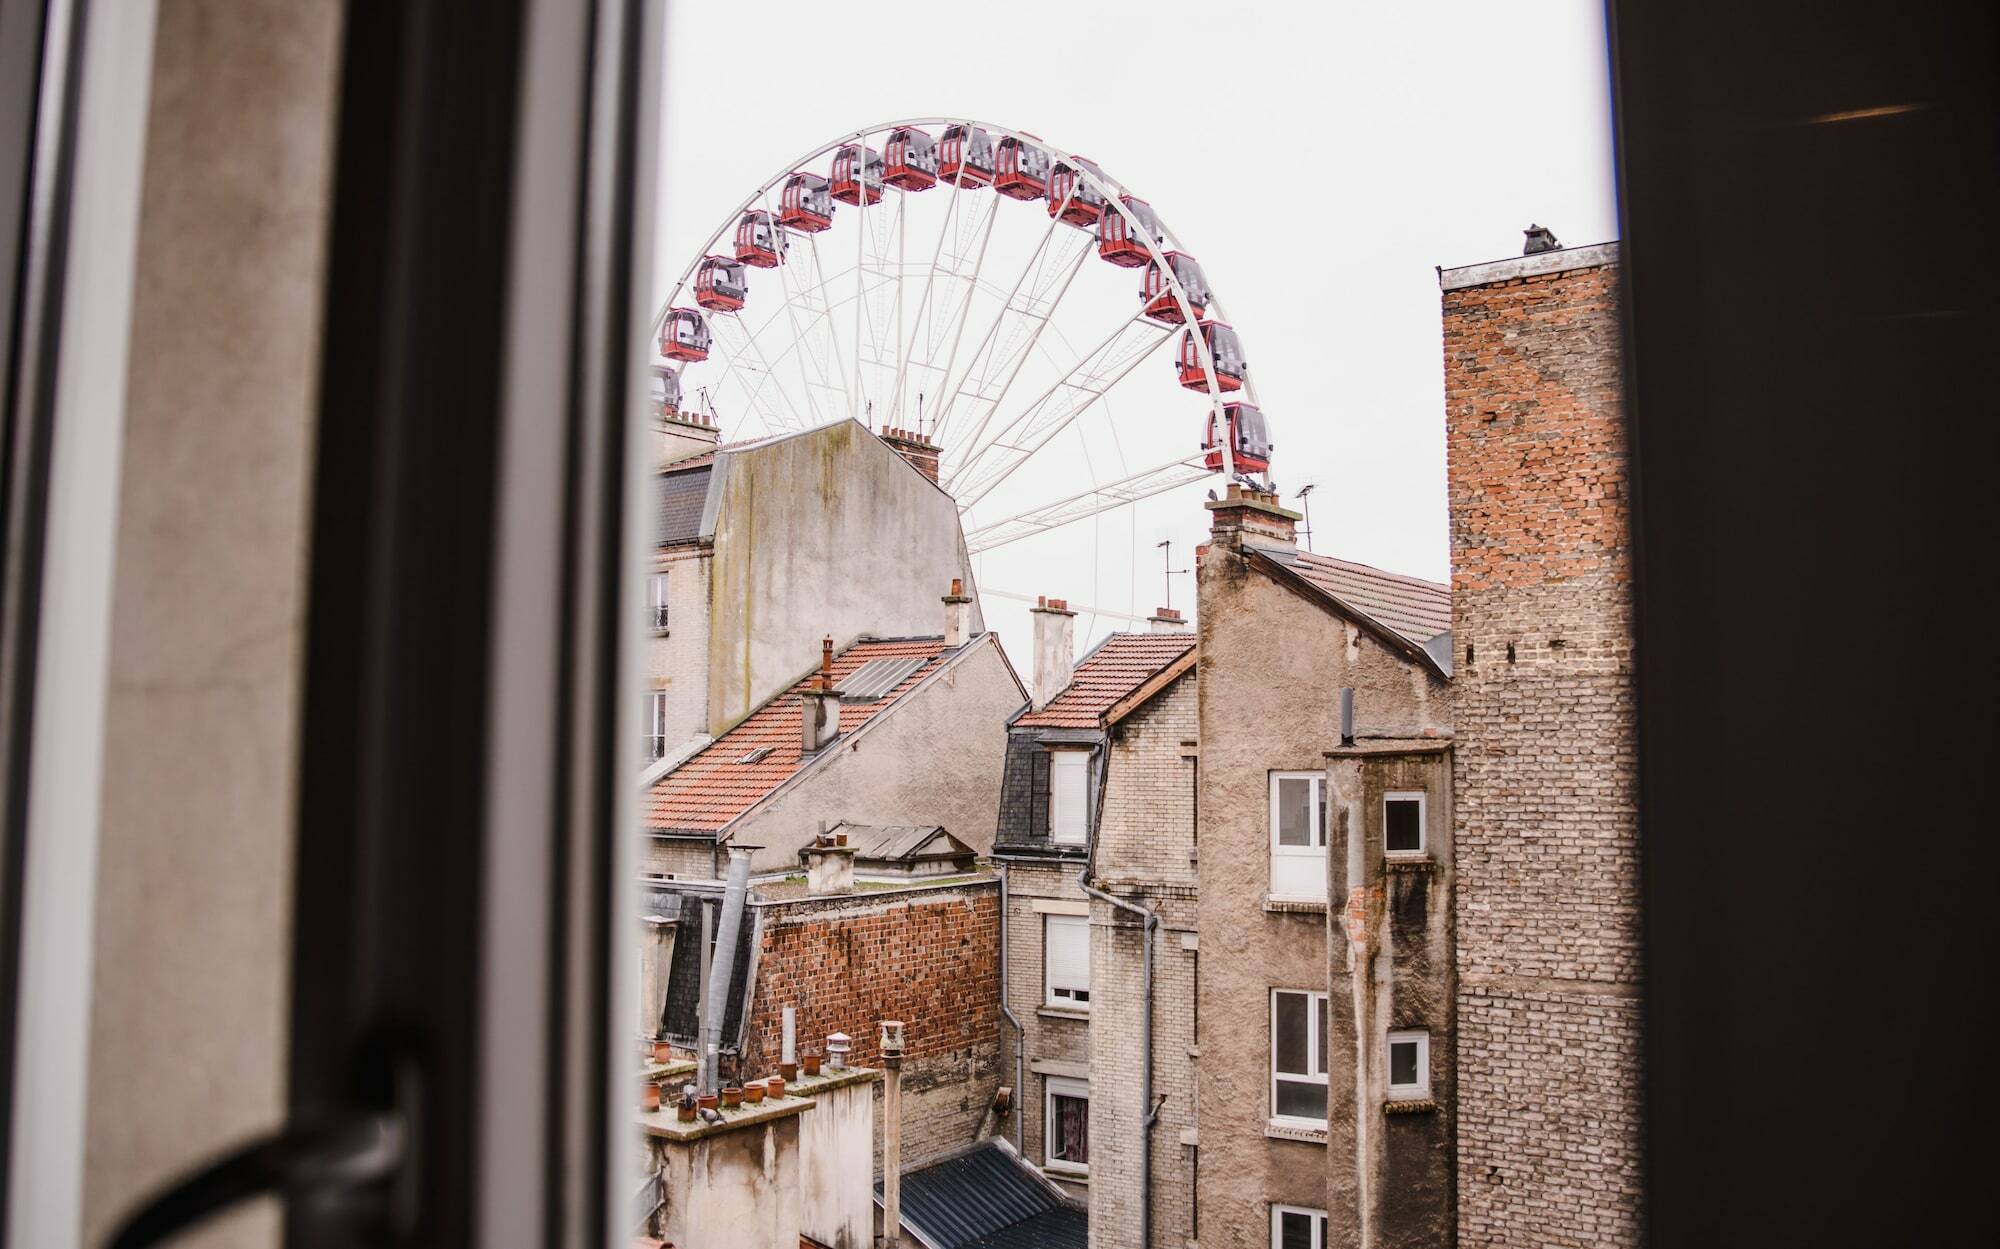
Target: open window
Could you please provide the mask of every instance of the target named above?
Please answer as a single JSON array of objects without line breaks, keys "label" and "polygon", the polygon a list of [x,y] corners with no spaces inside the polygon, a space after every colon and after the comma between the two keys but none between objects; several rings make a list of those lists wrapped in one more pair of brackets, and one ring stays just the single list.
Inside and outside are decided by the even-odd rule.
[{"label": "open window", "polygon": [[1385,853],[1392,858],[1424,858],[1429,852],[1427,833],[1427,798],[1423,791],[1394,791],[1383,795],[1383,832]]}]

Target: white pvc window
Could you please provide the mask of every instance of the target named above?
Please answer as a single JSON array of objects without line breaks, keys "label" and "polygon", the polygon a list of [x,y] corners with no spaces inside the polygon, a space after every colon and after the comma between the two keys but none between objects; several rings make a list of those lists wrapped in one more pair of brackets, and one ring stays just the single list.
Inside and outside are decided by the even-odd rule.
[{"label": "white pvc window", "polygon": [[1088,1174],[1089,1158],[1088,1127],[1089,1086],[1086,1081],[1057,1077],[1045,1077],[1044,1167],[1050,1171],[1081,1175]]},{"label": "white pvc window", "polygon": [[1325,1249],[1327,1243],[1328,1215],[1324,1210],[1274,1204],[1271,1208],[1271,1249]]},{"label": "white pvc window", "polygon": [[667,693],[663,690],[649,691],[647,699],[647,759],[657,760],[663,757],[666,751]]},{"label": "white pvc window", "polygon": [[647,624],[652,631],[661,632],[667,630],[669,622],[668,591],[669,585],[669,574],[665,571],[652,573],[648,579]]},{"label": "white pvc window", "polygon": [[1427,799],[1423,791],[1398,791],[1386,793],[1383,800],[1384,849],[1389,856],[1423,857],[1428,851],[1427,834]]},{"label": "white pvc window", "polygon": [[1388,1095],[1393,1100],[1422,1100],[1431,1097],[1430,1081],[1429,1036],[1426,1030],[1391,1031],[1388,1035]]},{"label": "white pvc window", "polygon": [[1328,1112],[1328,997],[1323,992],[1274,990],[1271,995],[1271,1023],[1272,1119],[1324,1127]]},{"label": "white pvc window", "polygon": [[1082,845],[1087,842],[1087,767],[1091,752],[1083,750],[1054,750],[1050,758],[1050,807],[1049,826],[1051,840],[1057,844]]},{"label": "white pvc window", "polygon": [[1315,772],[1275,772],[1270,774],[1270,815],[1271,893],[1278,897],[1322,901],[1327,898],[1327,849],[1324,774]]},{"label": "white pvc window", "polygon": [[1044,920],[1045,1001],[1050,1006],[1088,1009],[1090,998],[1089,922],[1087,916],[1047,915]]}]

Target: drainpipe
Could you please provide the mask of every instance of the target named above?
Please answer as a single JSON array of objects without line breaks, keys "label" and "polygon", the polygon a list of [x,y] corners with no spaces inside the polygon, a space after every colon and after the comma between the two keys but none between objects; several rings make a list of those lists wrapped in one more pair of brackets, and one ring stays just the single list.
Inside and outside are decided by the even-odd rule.
[{"label": "drainpipe", "polygon": [[726,1017],[738,941],[745,905],[750,864],[750,851],[732,846],[725,892],[717,933],[713,975],[708,986],[707,1017],[702,1052],[704,1082],[701,1091],[705,1094],[717,1093],[719,1048]]},{"label": "drainpipe", "polygon": [[1009,865],[1004,861],[996,862],[1000,875],[1000,1004],[1003,1017],[1014,1028],[1016,1035],[1016,1083],[1014,1087],[1014,1109],[1016,1124],[1016,1153],[1024,1155],[1024,1127],[1026,1090],[1023,1085],[1025,1036],[1024,1027],[1008,1005],[1009,973],[1009,948],[1008,937],[1010,914],[1008,896]]},{"label": "drainpipe", "polygon": [[1159,1107],[1153,1103],[1153,961],[1154,935],[1159,923],[1157,914],[1150,909],[1116,897],[1091,885],[1095,846],[1093,837],[1086,864],[1078,878],[1079,885],[1088,896],[1102,900],[1115,907],[1142,918],[1142,1102],[1146,1110],[1142,1125],[1140,1236],[1140,1249],[1150,1249],[1151,1210],[1150,1193],[1152,1132],[1157,1121]]}]

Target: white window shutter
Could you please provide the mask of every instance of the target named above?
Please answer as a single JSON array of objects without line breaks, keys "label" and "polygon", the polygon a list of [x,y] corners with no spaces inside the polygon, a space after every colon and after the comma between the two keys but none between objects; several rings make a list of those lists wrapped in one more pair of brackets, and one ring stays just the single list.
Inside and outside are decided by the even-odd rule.
[{"label": "white window shutter", "polygon": [[1090,982],[1089,925],[1088,916],[1045,915],[1045,958],[1047,985],[1050,990],[1059,988],[1088,991]]},{"label": "white window shutter", "polygon": [[1050,838],[1058,843],[1081,844],[1087,840],[1086,806],[1088,751],[1054,751],[1051,760],[1051,811]]}]

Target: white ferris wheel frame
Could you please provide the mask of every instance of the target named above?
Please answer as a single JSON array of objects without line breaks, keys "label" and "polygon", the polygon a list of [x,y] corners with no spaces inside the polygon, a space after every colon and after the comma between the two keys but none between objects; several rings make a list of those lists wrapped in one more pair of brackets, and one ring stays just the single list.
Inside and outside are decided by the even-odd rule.
[{"label": "white ferris wheel frame", "polygon": [[[1035,149],[1048,158],[1050,180],[1058,163],[1074,172],[1076,179],[1061,207],[1075,196],[1077,186],[1087,186],[1103,200],[1105,212],[1117,211],[1126,221],[1129,237],[1143,240],[1151,265],[1159,272],[1184,321],[1117,366],[1117,372],[1098,389],[1070,380],[1136,324],[1151,324],[1137,311],[1118,325],[1104,343],[1069,366],[1068,372],[1033,402],[1002,423],[991,442],[979,442],[1004,402],[1013,380],[1034,348],[1074,277],[1096,248],[1087,242],[1047,308],[998,393],[988,404],[951,477],[940,477],[944,488],[965,487],[964,475],[1024,421],[1034,427],[1036,411],[1064,386],[1085,392],[1083,401],[1032,429],[1024,446],[1004,444],[1015,455],[971,484],[968,498],[953,490],[961,516],[1024,465],[1050,440],[1081,416],[1142,361],[1183,333],[1190,335],[1206,379],[1211,423],[1222,458],[1220,470],[1206,467],[1207,448],[1062,499],[965,532],[968,550],[975,554],[1219,474],[1227,481],[1236,477],[1232,437],[1223,413],[1226,392],[1219,387],[1209,340],[1197,330],[1202,319],[1231,326],[1245,363],[1239,402],[1257,406],[1255,383],[1240,329],[1235,327],[1211,280],[1202,318],[1197,318],[1183,285],[1166,257],[1170,251],[1190,254],[1156,209],[1154,226],[1143,222],[1122,201],[1131,191],[1099,166],[1020,130],[967,118],[934,116],[893,120],[847,132],[796,157],[745,197],[699,249],[656,313],[650,330],[656,354],[663,324],[673,308],[684,305],[699,267],[725,237],[731,237],[746,213],[760,206],[773,215],[773,228],[787,235],[786,248],[805,246],[812,254],[823,307],[807,314],[826,318],[834,342],[833,359],[841,369],[841,388],[847,392],[850,419],[860,417],[861,324],[869,288],[864,246],[871,228],[865,217],[857,224],[855,267],[828,276],[818,259],[818,233],[792,232],[777,224],[773,192],[789,178],[846,145],[857,145],[862,151],[859,204],[850,206],[861,212],[890,205],[889,192],[896,192],[893,224],[899,253],[894,281],[897,286],[895,343],[898,359],[890,420],[898,420],[908,360],[904,357],[902,287],[907,277],[901,254],[904,243],[902,197],[910,193],[895,187],[866,181],[868,141],[902,128],[965,126],[984,130],[996,146],[1005,138]],[[1000,195],[995,191],[972,274],[951,276],[968,282],[964,312],[959,316],[951,354],[943,371],[948,394],[936,420],[942,430],[970,377],[971,363],[953,390],[950,374],[970,316],[973,291],[981,285],[981,269]],[[835,304],[825,303],[828,285],[852,272],[855,290],[839,302],[855,302],[855,378],[849,382],[832,317]],[[705,319],[734,321],[746,340],[742,351],[734,350],[726,378],[743,355],[753,351],[767,376],[776,376],[759,340],[781,314],[773,313],[753,332],[737,314],[700,309]],[[1014,296],[1043,257],[1061,221],[1059,211],[1050,215],[1048,230],[986,331],[989,342],[1013,307]],[[944,240],[957,218],[960,199],[956,194],[937,241],[917,315],[920,321],[939,273]],[[791,327],[791,343],[778,359],[801,347],[797,308],[781,262],[776,268],[785,303],[781,310]],[[805,422],[788,390],[777,388],[795,417]],[[937,181],[957,193],[963,189],[963,162],[958,179]],[[808,389],[807,400],[814,417],[824,423]],[[868,192],[877,187],[882,200],[870,205]],[[975,349],[975,363],[985,348]]]}]

